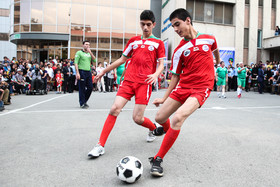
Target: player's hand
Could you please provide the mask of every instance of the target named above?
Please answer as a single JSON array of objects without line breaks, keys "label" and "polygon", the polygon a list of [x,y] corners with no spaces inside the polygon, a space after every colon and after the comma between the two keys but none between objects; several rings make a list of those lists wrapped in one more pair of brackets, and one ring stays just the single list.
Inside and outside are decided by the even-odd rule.
[{"label": "player's hand", "polygon": [[76,79],[79,80],[80,80],[80,74],[78,72],[76,75]]},{"label": "player's hand", "polygon": [[98,82],[102,77],[105,73],[104,74],[103,70],[97,75],[96,75],[94,79],[94,83]]},{"label": "player's hand", "polygon": [[91,53],[91,51],[89,47],[86,49],[86,52]]},{"label": "player's hand", "polygon": [[165,101],[161,98],[156,98],[153,102],[153,104],[157,107],[161,104],[165,103],[163,102]]},{"label": "player's hand", "polygon": [[154,74],[151,74],[146,76],[149,77],[144,81],[147,82],[149,84],[153,84],[157,82],[157,76]]}]

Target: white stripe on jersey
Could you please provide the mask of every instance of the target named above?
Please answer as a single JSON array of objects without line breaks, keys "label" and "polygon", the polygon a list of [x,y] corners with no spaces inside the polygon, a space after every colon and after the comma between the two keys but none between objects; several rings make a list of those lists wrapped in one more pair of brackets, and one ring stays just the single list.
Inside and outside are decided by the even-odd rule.
[{"label": "white stripe on jersey", "polygon": [[124,54],[126,57],[133,48],[133,45],[138,44],[143,44],[143,41],[142,40],[139,40],[135,41],[129,44],[129,45],[126,50],[125,50],[123,54]]},{"label": "white stripe on jersey", "polygon": [[145,45],[152,45],[153,46],[157,49],[159,46],[159,44],[155,42],[147,40],[147,41],[144,42]]},{"label": "white stripe on jersey", "polygon": [[186,51],[185,50],[190,48],[194,46],[193,45],[191,42],[189,42],[187,43],[178,49],[175,53],[173,57],[173,67],[172,71],[176,73],[177,69],[181,54],[184,52],[182,51]]},{"label": "white stripe on jersey", "polygon": [[214,39],[196,39],[196,47],[198,45],[202,45],[206,44],[211,45],[215,42]]},{"label": "white stripe on jersey", "polygon": [[150,99],[149,98],[149,89],[150,85],[148,85],[147,93],[147,97],[146,100]]}]

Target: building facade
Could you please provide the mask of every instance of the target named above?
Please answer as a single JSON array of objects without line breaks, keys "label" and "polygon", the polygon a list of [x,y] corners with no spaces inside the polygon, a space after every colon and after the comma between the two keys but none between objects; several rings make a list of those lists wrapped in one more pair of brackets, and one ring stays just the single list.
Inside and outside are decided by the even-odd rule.
[{"label": "building facade", "polygon": [[10,40],[17,45],[17,58],[36,59],[42,61],[57,56],[60,58],[74,58],[76,52],[82,48],[82,40],[88,40],[91,44],[91,49],[98,59],[98,61],[102,61],[105,57],[110,61],[116,60],[121,54],[127,42],[131,37],[142,33],[139,23],[139,17],[141,12],[145,9],[150,9],[150,0],[72,0],[12,0],[11,7],[11,15],[12,15],[10,31]]},{"label": "building facade", "polygon": [[10,20],[10,0],[1,0],[0,3],[0,61],[2,61],[4,56],[7,56],[11,61],[13,57],[16,57],[16,45],[10,42],[9,39]]},{"label": "building facade", "polygon": [[275,27],[280,24],[280,0],[178,0],[174,1],[168,0],[162,0],[162,24],[161,37],[168,45],[168,59],[171,59],[172,52],[182,39],[174,32],[168,19],[171,12],[177,8],[184,8],[188,10],[192,16],[195,29],[202,33],[213,34],[216,38],[219,48],[231,49],[235,51],[235,62],[243,62],[246,64],[255,63],[260,60],[264,61],[268,60],[273,61],[280,61],[280,37],[275,35]]}]

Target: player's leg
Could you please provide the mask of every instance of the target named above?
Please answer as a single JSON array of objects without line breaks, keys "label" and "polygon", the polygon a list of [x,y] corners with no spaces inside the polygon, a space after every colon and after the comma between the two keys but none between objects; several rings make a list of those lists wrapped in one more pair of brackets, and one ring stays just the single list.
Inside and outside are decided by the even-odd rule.
[{"label": "player's leg", "polygon": [[141,104],[135,104],[135,106],[133,112],[133,119],[135,123],[149,129],[149,132],[146,140],[148,141],[146,142],[153,142],[156,137],[151,133],[156,129],[156,125],[149,119],[150,118],[144,117],[144,112],[146,108],[147,105]]},{"label": "player's leg", "polygon": [[182,104],[178,101],[174,100],[174,99],[169,97],[163,104],[160,108],[156,115],[155,120],[158,123],[162,126],[162,130],[161,131],[159,126],[157,129],[157,131],[154,131],[154,134],[157,136],[167,132],[170,127],[170,122],[169,118]]},{"label": "player's leg", "polygon": [[217,95],[220,99],[221,95],[221,84],[222,86],[221,82],[221,78],[218,77],[217,86]]},{"label": "player's leg", "polygon": [[88,107],[87,102],[91,95],[93,87],[92,76],[90,70],[88,73],[87,71],[86,81],[85,79],[86,83],[85,81],[86,88],[85,93],[85,103],[88,108],[89,106]]},{"label": "player's leg", "polygon": [[99,156],[104,154],[105,152],[105,151],[104,147],[108,137],[115,124],[117,117],[119,114],[121,110],[126,104],[129,101],[123,97],[119,96],[116,96],[115,100],[110,110],[110,112],[103,126],[103,127],[99,140],[98,144],[88,153],[88,156],[94,158],[99,157]]},{"label": "player's leg", "polygon": [[237,81],[237,86],[238,84],[237,93],[238,98],[242,97],[241,96],[242,89],[241,86],[241,80],[238,76]]},{"label": "player's leg", "polygon": [[225,98],[226,98],[225,94],[226,84],[226,79],[223,79],[222,86],[222,97]]},{"label": "player's leg", "polygon": [[198,109],[200,105],[196,97],[189,97],[185,102],[175,113],[172,119],[170,128],[166,134],[163,140],[160,148],[158,153],[152,158],[150,158],[150,162],[152,163],[151,174],[155,176],[163,176],[163,169],[161,166],[162,160],[166,154],[172,146],[176,140],[180,132],[181,127],[186,119],[196,110]]}]

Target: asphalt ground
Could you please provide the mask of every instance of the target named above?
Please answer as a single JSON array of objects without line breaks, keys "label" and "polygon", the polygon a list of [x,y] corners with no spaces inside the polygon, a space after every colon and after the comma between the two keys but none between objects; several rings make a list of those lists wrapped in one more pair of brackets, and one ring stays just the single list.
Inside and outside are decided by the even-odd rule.
[{"label": "asphalt ground", "polygon": [[[177,140],[164,159],[163,166],[165,174],[162,178],[155,178],[149,175],[150,166],[147,158],[156,154],[164,137],[159,137],[152,143],[147,143],[146,138],[148,130],[135,124],[132,119],[133,100],[127,104],[117,119],[116,124],[106,144],[106,154],[96,159],[88,159],[87,154],[97,142],[105,120],[116,93],[100,93],[94,92],[89,101],[90,109],[80,109],[78,102],[78,93],[70,94],[53,94],[33,96],[20,95],[12,97],[12,105],[6,106],[6,110],[0,113],[0,187],[11,186],[15,187],[22,186],[108,186],[126,186],[127,184],[119,180],[116,175],[116,166],[120,159],[129,154],[140,159],[145,167],[142,177],[133,186],[228,186],[280,186],[280,96],[253,92],[244,93],[241,99],[237,99],[235,92],[229,92],[226,99],[217,98],[216,92],[212,92],[210,97],[201,109],[197,110],[184,124]],[[157,92],[153,92],[150,102],[144,115],[153,120],[158,109],[150,103],[155,98],[163,96],[164,90]]]}]

